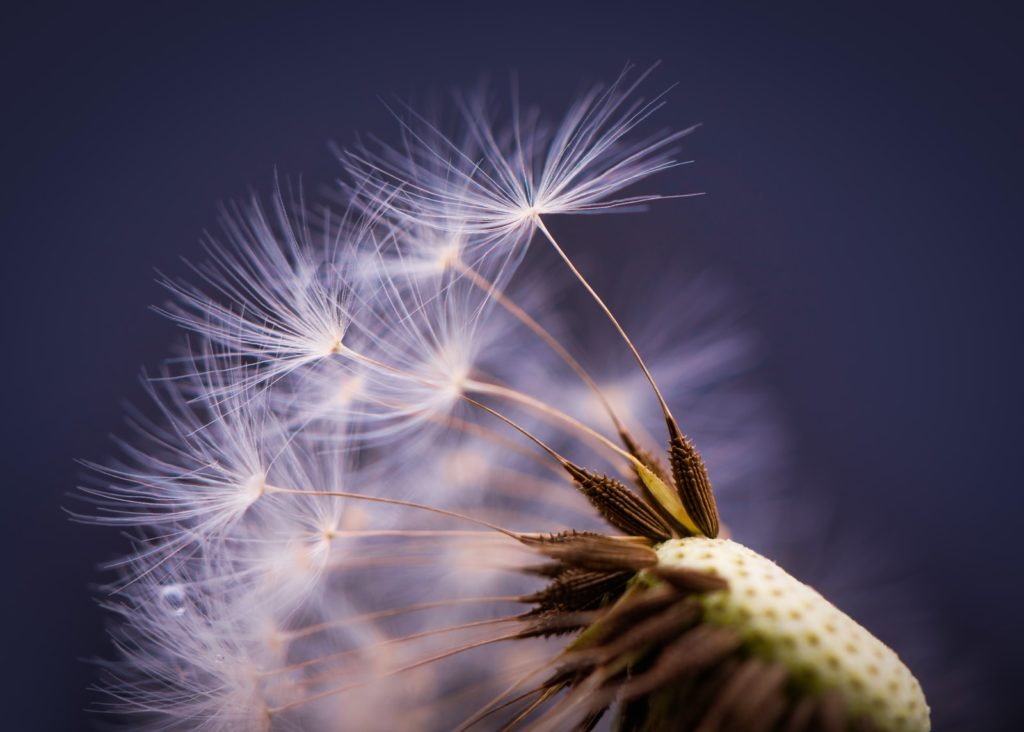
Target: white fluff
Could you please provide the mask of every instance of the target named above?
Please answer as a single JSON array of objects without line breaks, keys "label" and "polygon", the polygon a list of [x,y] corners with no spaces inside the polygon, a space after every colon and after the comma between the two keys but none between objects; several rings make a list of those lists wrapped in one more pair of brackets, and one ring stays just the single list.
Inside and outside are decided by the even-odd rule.
[{"label": "white fluff", "polygon": [[[678,164],[672,151],[684,132],[643,136],[638,129],[664,101],[641,99],[625,73],[610,86],[586,93],[555,126],[515,107],[510,122],[497,124],[482,96],[461,99],[462,129],[449,134],[418,118],[404,127],[404,146],[348,153],[347,214],[310,216],[302,201],[275,195],[268,210],[254,200],[226,214],[223,239],[210,242],[210,263],[195,268],[194,282],[167,282],[175,300],[163,310],[190,332],[189,347],[150,388],[157,416],[140,420],[121,461],[99,469],[102,480],[92,489],[101,523],[134,528],[138,539],[108,602],[118,615],[119,662],[109,664],[111,708],[157,729],[452,729],[499,692],[549,671],[558,640],[505,641],[525,608],[514,597],[537,589],[542,581],[519,571],[538,560],[502,532],[602,529],[602,523],[556,465],[536,445],[470,400],[479,401],[570,457],[607,470],[628,468],[595,434],[614,436],[602,406],[546,338],[590,330],[556,307],[546,273],[515,276],[540,216],[631,208],[662,196],[626,194],[629,185]],[[755,403],[719,386],[744,369],[746,349],[730,330],[697,330],[654,341],[646,356],[670,401],[678,401],[693,422],[715,416],[701,449],[739,476],[766,457],[748,420]],[[616,412],[657,450],[665,436],[650,393],[621,341],[583,336],[562,341],[595,376]]]}]

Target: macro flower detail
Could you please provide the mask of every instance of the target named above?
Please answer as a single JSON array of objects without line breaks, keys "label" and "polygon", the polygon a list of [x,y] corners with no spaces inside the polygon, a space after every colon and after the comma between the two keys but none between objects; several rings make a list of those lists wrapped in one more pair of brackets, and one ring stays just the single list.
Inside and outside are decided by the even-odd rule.
[{"label": "macro flower detail", "polygon": [[[809,587],[728,536],[760,547],[774,520],[768,508],[751,508],[750,494],[769,491],[774,428],[757,396],[736,386],[748,364],[745,342],[731,327],[716,329],[686,319],[707,314],[672,287],[671,320],[642,313],[658,340],[632,335],[548,227],[549,216],[634,210],[665,195],[628,193],[632,185],[677,165],[674,148],[688,131],[646,134],[641,130],[665,98],[642,99],[628,68],[613,84],[588,92],[555,124],[515,103],[509,124],[498,123],[484,96],[459,97],[460,122],[451,129],[414,113],[402,125],[403,145],[343,152],[346,177],[339,196],[317,209],[278,190],[268,209],[255,200],[224,217],[224,237],[209,241],[210,262],[194,268],[200,284],[166,280],[173,300],[161,310],[188,331],[187,345],[148,388],[154,403],[132,420],[136,438],[120,443],[121,458],[96,468],[86,495],[96,503],[93,521],[131,531],[133,544],[104,603],[119,620],[112,633],[119,659],[105,663],[108,710],[154,730],[519,730],[920,732],[930,727],[923,691],[895,653]],[[580,308],[558,302],[579,293],[616,335],[599,340],[580,327]],[[530,268],[535,237],[565,268]]]}]

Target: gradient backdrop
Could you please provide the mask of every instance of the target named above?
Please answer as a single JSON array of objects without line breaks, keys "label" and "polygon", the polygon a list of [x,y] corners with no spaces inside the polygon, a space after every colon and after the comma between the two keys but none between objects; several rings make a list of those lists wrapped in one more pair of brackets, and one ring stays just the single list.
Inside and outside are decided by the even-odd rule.
[{"label": "gradient backdrop", "polygon": [[[109,434],[121,429],[123,400],[139,400],[138,368],[158,365],[175,333],[146,307],[163,299],[153,268],[181,274],[180,257],[199,258],[198,235],[215,223],[218,202],[271,187],[274,168],[316,190],[338,174],[326,142],[350,140],[357,129],[393,134],[393,126],[377,95],[422,96],[518,70],[524,97],[557,114],[584,83],[613,77],[625,62],[664,62],[652,86],[680,82],[660,120],[664,125],[704,124],[686,145],[696,164],[664,176],[658,188],[709,194],[660,206],[650,214],[586,224],[604,240],[654,248],[671,268],[715,272],[731,282],[767,348],[763,378],[782,405],[797,459],[796,478],[836,497],[847,529],[916,589],[918,601],[934,610],[949,669],[978,668],[987,680],[939,702],[971,714],[987,707],[989,728],[1013,729],[1023,707],[1015,685],[1023,645],[1019,531],[1023,507],[1021,434],[1021,46],[1014,19],[969,5],[844,10],[831,3],[732,12],[707,3],[576,5],[481,2],[459,7],[378,3],[312,5],[88,4],[2,12],[0,69],[3,79],[0,269],[3,325],[3,582],[5,701],[0,726],[14,731],[85,729],[93,670],[80,659],[107,653],[102,616],[89,596],[98,563],[124,549],[114,533],[69,523],[62,512],[81,473],[76,458],[101,459],[110,452]],[[585,260],[600,282],[610,282],[629,249],[609,246]]]}]

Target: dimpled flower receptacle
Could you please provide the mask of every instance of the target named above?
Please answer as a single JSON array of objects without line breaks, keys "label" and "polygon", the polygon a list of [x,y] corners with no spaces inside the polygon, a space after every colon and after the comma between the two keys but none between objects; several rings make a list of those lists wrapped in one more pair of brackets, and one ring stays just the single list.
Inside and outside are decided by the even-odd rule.
[{"label": "dimpled flower receptacle", "polygon": [[711,574],[725,580],[729,587],[702,594],[705,623],[739,631],[750,654],[784,665],[789,672],[794,686],[812,694],[836,692],[850,718],[867,717],[878,729],[887,732],[923,732],[930,729],[929,709],[920,684],[896,653],[809,586],[796,579],[772,561],[731,540],[691,537],[667,541],[657,548],[659,565]]}]

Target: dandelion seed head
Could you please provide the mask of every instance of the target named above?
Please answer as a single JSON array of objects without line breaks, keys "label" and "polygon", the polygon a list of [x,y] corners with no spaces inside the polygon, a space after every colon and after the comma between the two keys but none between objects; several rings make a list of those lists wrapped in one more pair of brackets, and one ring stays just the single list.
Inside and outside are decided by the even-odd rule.
[{"label": "dandelion seed head", "polygon": [[[174,361],[147,385],[155,415],[133,417],[134,436],[87,492],[97,504],[98,522],[131,530],[133,546],[105,603],[121,620],[114,633],[120,660],[107,664],[109,707],[157,730],[416,729],[589,729],[607,709],[645,732],[678,727],[700,705],[677,692],[716,674],[758,674],[781,715],[820,700],[804,693],[798,674],[831,663],[828,654],[777,668],[760,656],[736,610],[747,587],[733,571],[731,543],[689,535],[715,532],[718,520],[711,483],[725,492],[723,521],[758,543],[774,516],[736,487],[755,486],[771,502],[770,471],[780,450],[764,435],[778,431],[754,391],[737,386],[750,365],[751,343],[729,322],[705,328],[717,297],[673,277],[665,293],[629,289],[647,331],[633,340],[544,225],[546,216],[632,210],[664,196],[626,190],[674,165],[681,132],[643,132],[664,99],[639,94],[644,77],[627,70],[611,84],[588,91],[555,123],[513,98],[507,113],[484,93],[456,96],[454,128],[405,109],[399,145],[357,146],[342,155],[347,175],[338,199],[320,208],[280,184],[272,198],[231,207],[191,278],[165,281],[173,300],[162,311],[190,333]],[[549,272],[522,265],[536,230],[541,230],[622,339],[586,325]],[[713,547],[711,563],[690,564],[665,553],[704,542]],[[747,613],[767,617],[790,605],[763,603]],[[863,713],[860,696],[846,694],[842,712]],[[707,458],[683,435],[670,403]],[[863,649],[885,647],[851,630]]]}]

